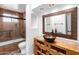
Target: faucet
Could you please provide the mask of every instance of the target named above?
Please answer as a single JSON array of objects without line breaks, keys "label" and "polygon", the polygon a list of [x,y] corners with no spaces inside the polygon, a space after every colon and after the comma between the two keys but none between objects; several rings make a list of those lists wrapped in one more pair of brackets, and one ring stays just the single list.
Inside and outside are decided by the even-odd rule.
[{"label": "faucet", "polygon": [[55,33],[57,33],[57,29],[55,27]]}]

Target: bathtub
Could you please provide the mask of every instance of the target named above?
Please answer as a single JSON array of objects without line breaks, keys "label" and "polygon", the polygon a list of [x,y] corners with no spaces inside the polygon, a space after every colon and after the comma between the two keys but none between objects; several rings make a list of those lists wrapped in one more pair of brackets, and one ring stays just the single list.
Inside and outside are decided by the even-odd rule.
[{"label": "bathtub", "polygon": [[19,39],[12,40],[1,42],[0,41],[0,46],[2,46],[14,43],[20,42],[26,40],[23,38],[17,38]]}]

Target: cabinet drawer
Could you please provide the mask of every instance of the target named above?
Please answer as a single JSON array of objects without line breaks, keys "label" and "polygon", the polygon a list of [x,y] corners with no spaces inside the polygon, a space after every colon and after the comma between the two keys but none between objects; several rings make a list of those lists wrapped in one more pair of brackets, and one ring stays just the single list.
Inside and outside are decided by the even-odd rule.
[{"label": "cabinet drawer", "polygon": [[61,48],[62,47],[51,46],[51,49],[56,50],[58,52],[63,53],[61,54],[66,54],[66,50]]}]

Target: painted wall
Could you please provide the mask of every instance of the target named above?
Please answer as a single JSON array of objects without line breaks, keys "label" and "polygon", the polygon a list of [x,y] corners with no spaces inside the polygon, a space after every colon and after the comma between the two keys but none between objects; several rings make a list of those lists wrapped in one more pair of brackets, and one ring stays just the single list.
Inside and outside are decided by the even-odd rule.
[{"label": "painted wall", "polygon": [[32,11],[31,6],[33,5],[28,4],[26,10],[27,8],[26,12],[27,12],[26,16],[27,14],[26,19],[27,17],[26,24],[26,54],[29,55],[27,54],[31,55],[34,54],[34,49],[33,51],[34,47],[34,37],[35,35],[38,31],[38,26],[37,21],[38,23],[37,18],[38,17],[34,14],[32,14]]},{"label": "painted wall", "polygon": [[31,5],[27,5],[27,9],[26,7],[27,11],[26,9],[27,14],[25,15],[27,15],[26,18],[27,18],[26,23],[26,54],[29,55],[27,54],[32,54],[33,50],[33,41],[31,33],[32,32],[31,29]]}]

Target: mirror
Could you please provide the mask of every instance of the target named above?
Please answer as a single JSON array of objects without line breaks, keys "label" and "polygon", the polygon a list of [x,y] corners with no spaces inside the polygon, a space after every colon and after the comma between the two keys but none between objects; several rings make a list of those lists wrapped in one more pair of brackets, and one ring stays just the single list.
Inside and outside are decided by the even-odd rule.
[{"label": "mirror", "polygon": [[76,39],[77,41],[77,8],[75,8],[77,7],[65,10],[60,11],[53,13],[45,15],[43,15],[43,33],[45,34],[50,33],[54,34],[53,33],[57,35],[58,36],[64,37],[72,39]]},{"label": "mirror", "polygon": [[67,14],[63,14],[49,17],[45,17],[45,21],[44,19],[45,25],[45,32],[52,32],[53,30],[54,33],[58,33],[71,35],[71,13],[65,13]]}]

